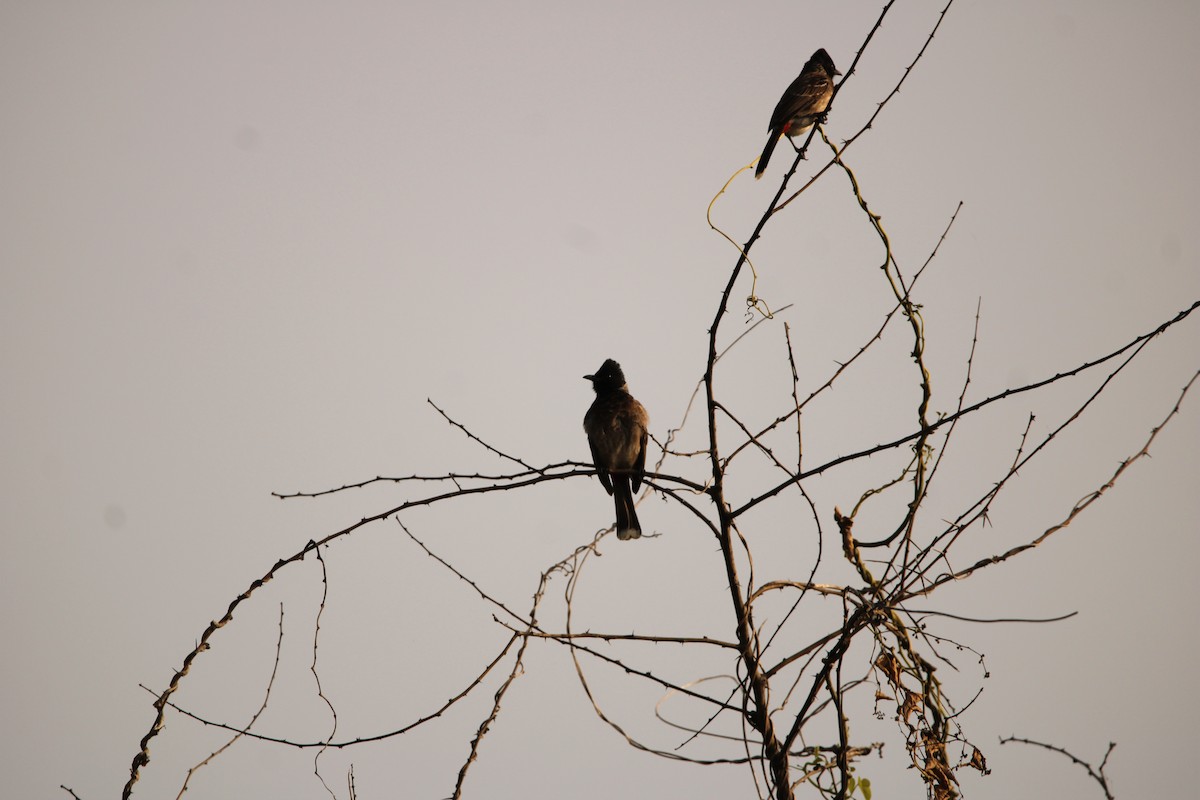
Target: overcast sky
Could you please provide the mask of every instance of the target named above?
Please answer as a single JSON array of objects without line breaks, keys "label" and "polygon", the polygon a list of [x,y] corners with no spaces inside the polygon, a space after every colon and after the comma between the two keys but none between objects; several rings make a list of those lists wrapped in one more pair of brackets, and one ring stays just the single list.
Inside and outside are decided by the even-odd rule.
[{"label": "overcast sky", "polygon": [[[0,4],[0,309],[4,504],[0,773],[11,797],[116,797],[154,713],[143,684],[161,691],[202,632],[250,582],[308,542],[432,489],[385,485],[320,499],[279,501],[270,492],[313,491],[384,475],[495,472],[508,466],[444,423],[427,398],[491,443],[534,464],[589,459],[580,423],[592,395],[581,375],[616,357],[661,439],[681,418],[705,364],[707,328],[737,252],[706,225],[705,207],[731,174],[761,151],[771,108],[813,50],[824,46],[844,72],[880,10],[872,3],[7,3]],[[923,262],[961,201],[959,218],[915,294],[923,307],[936,412],[954,409],[979,304],[982,308],[970,399],[1049,376],[1114,349],[1200,299],[1195,238],[1200,7],[1190,2],[958,2],[900,93],[846,155],[908,275]],[[985,688],[962,722],[995,772],[963,780],[970,797],[1100,797],[1081,769],[1056,756],[995,741],[1010,733],[1055,743],[1094,761],[1116,740],[1108,771],[1119,797],[1166,796],[1182,787],[1196,739],[1197,580],[1199,397],[1192,395],[1153,448],[1102,501],[1036,551],[951,588],[928,606],[983,618],[1079,615],[1053,626],[941,624],[940,632],[970,647],[945,674],[961,706]],[[457,693],[499,651],[506,635],[466,585],[436,566],[389,520],[364,529],[327,552],[329,598],[321,622],[322,679],[345,739],[398,728]],[[783,312],[736,349],[720,379],[747,418],[762,425],[786,408],[791,391],[782,328],[787,322],[804,386],[815,387],[870,337],[891,305],[877,243],[842,174],[832,171],[774,222],[754,252],[759,296]],[[595,716],[563,647],[536,641],[467,782],[475,797],[754,796],[745,768],[684,766],[635,751]],[[995,552],[1040,534],[1140,448],[1200,363],[1200,328],[1190,319],[1150,345],[1087,415],[1016,481],[969,553]],[[311,557],[263,588],[196,662],[178,702],[213,719],[243,723],[257,706],[274,660],[280,603],[286,618],[278,691],[259,724],[264,732],[312,741],[328,734],[330,720],[308,673],[322,572]],[[732,637],[714,542],[677,507],[649,497],[638,511],[652,538],[603,543],[579,589],[580,628]],[[404,516],[409,529],[515,609],[526,611],[540,572],[611,522],[612,506],[595,479],[581,478]],[[354,763],[359,797],[446,797],[498,684],[494,676],[468,702],[415,733],[324,756],[322,772],[343,799],[345,768]],[[911,432],[916,384],[900,326],[866,366],[805,415],[807,457],[815,463]],[[1104,375],[1090,374],[1040,395],[1015,397],[965,426],[927,516],[930,531],[1003,476],[1030,413],[1042,438],[1089,395]],[[836,102],[827,129],[837,141],[856,133],[919,51],[942,3],[898,2]],[[312,752],[244,742],[192,780],[190,797],[329,797],[312,772]],[[221,737],[172,713],[134,796],[168,798]],[[633,736],[670,750],[684,738],[652,717],[658,690],[591,661],[598,690]],[[714,208],[715,221],[738,242],[746,239],[792,159],[782,144],[762,182],[741,174]],[[866,717],[851,738],[889,743],[860,769],[882,796],[920,796],[894,725]],[[860,471],[811,482],[828,535],[833,505],[847,506],[902,462],[875,458]],[[684,682],[730,668],[658,649],[622,651]],[[790,520],[765,512],[744,521],[766,553]],[[745,330],[747,281],[736,289],[725,341]],[[562,578],[544,601],[547,625],[562,624]],[[796,562],[759,565],[803,579],[812,558],[799,548]],[[704,465],[675,459],[666,469],[703,479]],[[694,419],[683,441],[702,441]]]}]

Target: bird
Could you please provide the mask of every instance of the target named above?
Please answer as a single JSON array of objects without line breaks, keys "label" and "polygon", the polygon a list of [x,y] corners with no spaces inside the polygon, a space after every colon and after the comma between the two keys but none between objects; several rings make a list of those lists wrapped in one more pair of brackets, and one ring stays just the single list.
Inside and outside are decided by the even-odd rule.
[{"label": "bird", "polygon": [[619,364],[611,358],[604,361],[595,374],[582,376],[591,382],[596,396],[585,415],[583,424],[598,477],[606,492],[614,498],[616,517],[616,534],[619,540],[635,539],[643,535],[632,497],[640,488],[644,476],[649,420],[646,410],[629,392],[624,374]]},{"label": "bird", "polygon": [[823,48],[817,50],[807,62],[798,76],[782,95],[772,114],[769,126],[770,135],[759,159],[755,174],[756,179],[760,178],[765,170],[778,141],[783,134],[793,138],[807,132],[813,124],[822,120],[831,100],[833,92],[833,76],[841,75],[828,54]]}]

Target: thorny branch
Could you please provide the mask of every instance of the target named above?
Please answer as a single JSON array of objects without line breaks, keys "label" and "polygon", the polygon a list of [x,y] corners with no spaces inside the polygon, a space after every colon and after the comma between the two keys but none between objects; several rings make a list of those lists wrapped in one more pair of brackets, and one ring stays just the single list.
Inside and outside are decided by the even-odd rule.
[{"label": "thorny branch", "polygon": [[1073,763],[1084,768],[1090,777],[1098,783],[1104,793],[1106,800],[1116,800],[1104,771],[1109,759],[1117,743],[1110,743],[1100,764],[1095,767],[1079,758],[1063,748],[1057,746],[1019,737],[1010,736],[999,739],[1001,745],[1012,742],[1026,744],[1039,747],[1063,755]]}]

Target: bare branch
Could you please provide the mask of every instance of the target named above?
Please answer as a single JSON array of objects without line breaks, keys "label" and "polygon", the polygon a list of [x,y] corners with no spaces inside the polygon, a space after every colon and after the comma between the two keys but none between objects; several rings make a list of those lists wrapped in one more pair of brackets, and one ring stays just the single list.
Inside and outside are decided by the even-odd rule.
[{"label": "bare branch", "polygon": [[471,432],[464,426],[453,419],[442,409],[434,403],[431,399],[427,398],[427,403],[431,406],[451,425],[461,430],[467,437],[476,442],[489,451],[502,458],[513,462],[531,471],[532,467],[520,458],[504,453],[495,447],[485,442],[480,438]]},{"label": "bare branch", "polygon": [[1107,776],[1103,773],[1108,760],[1116,746],[1115,742],[1109,744],[1101,764],[1096,768],[1061,747],[1019,737],[1010,736],[999,739],[1002,745],[1011,742],[1021,743],[1039,747],[1063,755],[1072,762],[1084,768],[1090,777],[1098,783],[1104,793],[1106,800],[1115,800]]}]

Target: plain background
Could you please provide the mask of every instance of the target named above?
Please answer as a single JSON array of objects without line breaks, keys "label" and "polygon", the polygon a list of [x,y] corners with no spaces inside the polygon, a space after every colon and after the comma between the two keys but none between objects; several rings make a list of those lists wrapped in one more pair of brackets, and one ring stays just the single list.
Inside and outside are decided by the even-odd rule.
[{"label": "plain background", "polygon": [[[580,376],[611,356],[621,361],[660,438],[680,419],[704,365],[706,329],[736,253],[705,224],[705,206],[733,172],[760,152],[771,107],[814,48],[825,47],[844,72],[880,9],[872,3],[4,3],[0,7],[0,301],[4,504],[0,774],[8,797],[115,797],[154,714],[141,683],[161,690],[210,620],[282,555],[429,488],[384,485],[319,500],[277,501],[270,491],[320,490],[381,475],[495,472],[508,466],[443,423],[426,397],[494,445],[536,464],[588,459],[580,422],[591,392]],[[847,156],[908,275],[925,259],[961,200],[959,220],[920,285],[938,411],[954,407],[979,302],[982,312],[970,398],[1045,377],[1116,348],[1200,299],[1194,232],[1199,8],[1193,2],[959,2],[899,94]],[[937,624],[960,671],[942,670],[960,708],[984,688],[961,722],[995,772],[962,778],[969,797],[1100,797],[1081,770],[1058,756],[995,741],[1009,733],[1055,743],[1095,762],[1117,740],[1109,770],[1118,796],[1164,796],[1187,783],[1200,706],[1190,673],[1198,655],[1196,396],[1104,500],[1038,550],[945,591],[927,606],[979,617],[1079,615],[1056,625]],[[325,692],[337,706],[339,738],[396,729],[466,686],[506,637],[488,608],[385,521],[332,548],[320,652]],[[734,351],[723,377],[731,403],[759,424],[786,408],[789,384],[781,323],[787,322],[804,384],[814,387],[869,338],[890,306],[875,240],[842,175],[832,172],[774,223],[756,252],[757,294],[784,312]],[[754,796],[745,768],[684,766],[635,751],[594,715],[562,647],[536,642],[467,783],[468,797]],[[979,556],[1037,536],[1139,449],[1200,362],[1196,321],[1189,320],[1152,345],[1088,414],[1022,475],[971,545]],[[200,657],[177,700],[211,718],[243,723],[257,705],[274,658],[280,603],[286,610],[281,674],[262,731],[319,741],[330,725],[308,670],[322,573],[311,557],[262,590]],[[675,507],[650,497],[640,513],[657,538],[605,543],[580,584],[580,628],[731,636],[714,543]],[[591,478],[405,516],[412,531],[515,608],[526,610],[540,572],[609,522],[612,506]],[[415,733],[323,757],[322,772],[340,796],[352,761],[360,797],[446,797],[498,683],[495,675],[463,705]],[[895,327],[872,360],[806,415],[806,457],[815,463],[910,431],[915,383],[903,328]],[[1103,376],[1093,375],[1007,402],[965,427],[930,504],[929,531],[1004,474],[1030,412],[1042,437],[1084,400]],[[855,133],[911,63],[942,6],[899,2],[837,101],[827,129],[836,140]],[[244,742],[193,780],[188,797],[326,797],[308,751]],[[186,770],[213,750],[221,736],[172,714],[134,796],[174,798]],[[669,750],[685,738],[652,718],[659,690],[592,662],[602,700],[633,735]],[[715,208],[718,225],[744,241],[791,160],[782,144],[762,182],[741,174]],[[889,744],[859,769],[883,796],[921,796],[893,723],[869,720],[851,737]],[[813,531],[776,551],[789,519],[770,511],[746,518],[762,547],[761,572],[805,576]],[[902,464],[893,457],[813,485],[824,521]],[[658,647],[619,652],[682,682],[730,668]],[[725,341],[745,329],[745,281],[736,289]],[[562,578],[544,601],[547,625],[561,624]],[[848,580],[827,540],[830,579]],[[668,465],[702,478],[702,463]]]}]

